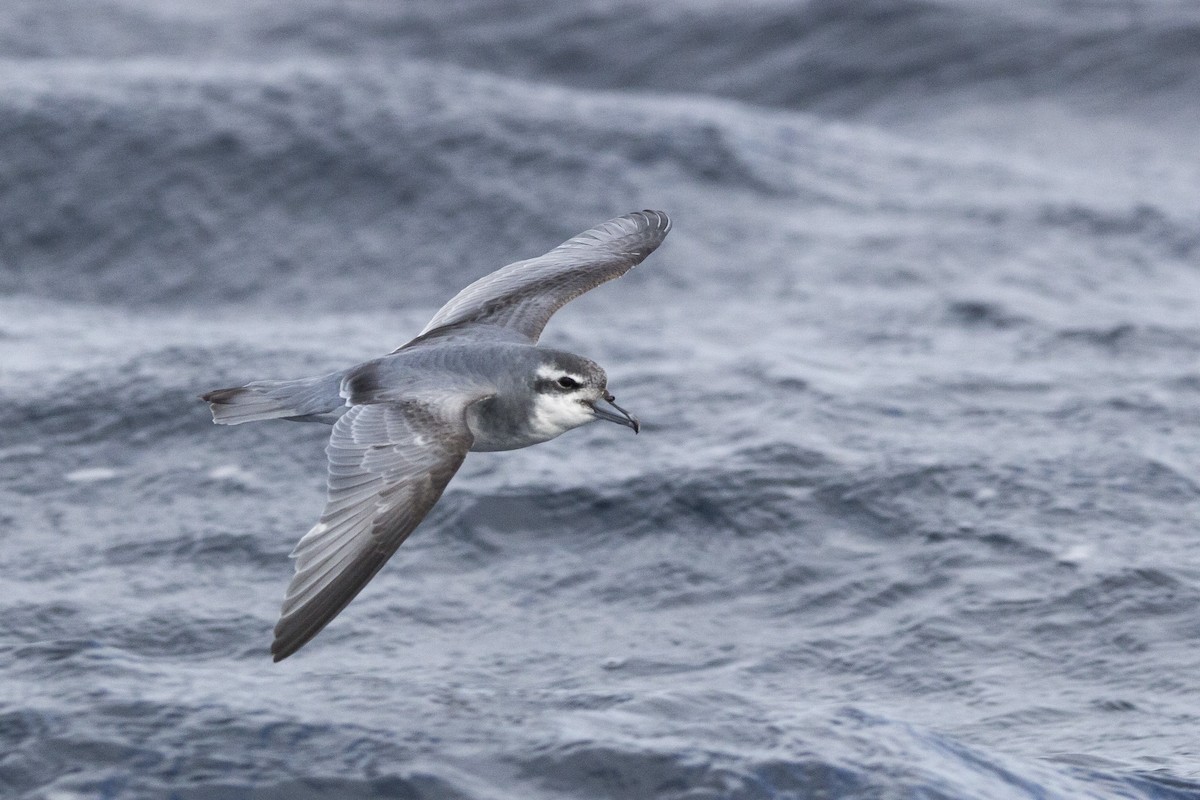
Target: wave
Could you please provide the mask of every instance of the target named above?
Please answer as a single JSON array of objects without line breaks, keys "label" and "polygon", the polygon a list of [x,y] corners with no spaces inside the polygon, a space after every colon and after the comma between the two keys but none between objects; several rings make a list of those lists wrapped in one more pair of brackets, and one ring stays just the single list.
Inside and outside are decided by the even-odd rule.
[{"label": "wave", "polygon": [[[66,725],[66,718],[32,709],[9,710],[0,716],[0,741],[9,746],[1,785],[16,796],[52,782],[61,794],[167,794],[183,798],[334,797],[392,798],[417,796],[465,800],[480,797],[535,797],[566,794],[598,798],[823,797],[869,800],[902,794],[940,800],[974,797],[1020,798],[1147,797],[1181,800],[1198,796],[1200,784],[1167,776],[1115,771],[1100,759],[1064,755],[1052,760],[1024,760],[986,753],[943,734],[850,707],[797,711],[782,703],[770,708],[756,706],[735,695],[675,692],[650,694],[640,701],[624,702],[618,712],[562,709],[564,730],[514,736],[489,756],[457,743],[449,754],[445,742],[381,725],[307,722],[283,716],[273,721],[261,710],[242,715],[221,703],[152,703],[96,697],[91,705],[101,721]],[[667,710],[677,712],[669,731],[660,717]],[[113,762],[128,765],[127,770],[111,770]]]},{"label": "wave", "polygon": [[[0,275],[0,290],[124,304],[232,301],[320,302],[327,307],[378,307],[381,292],[392,302],[443,299],[472,277],[522,255],[551,247],[573,232],[628,208],[652,204],[660,186],[712,185],[757,192],[773,190],[775,156],[747,149],[738,130],[717,123],[711,113],[684,107],[658,118],[649,99],[587,98],[417,63],[395,69],[287,65],[194,68],[158,62],[112,67],[22,67],[22,79],[0,98],[0,131],[9,149],[0,161],[21,174],[2,204],[11,221],[0,243],[12,267]],[[542,211],[548,201],[563,211],[552,221]]]},{"label": "wave", "polygon": [[[727,735],[742,740],[740,749],[705,741],[698,710],[718,711],[714,703],[694,696],[672,703],[669,696],[658,695],[650,702],[625,704],[622,736],[603,714],[589,715],[573,724],[576,740],[547,747],[540,754],[520,758],[525,772],[546,789],[587,793],[588,797],[691,797],[695,796],[875,798],[902,794],[946,800],[964,797],[1044,798],[1137,796],[1193,797],[1200,784],[1145,776],[1122,777],[1097,768],[1076,769],[985,754],[961,742],[931,730],[896,722],[852,707],[789,714],[784,703],[768,712],[739,708],[740,697],[723,697],[719,706]],[[653,734],[664,703],[670,703],[677,716],[672,731]],[[640,722],[647,726],[637,737],[627,732]]]},{"label": "wave", "polygon": [[404,59],[432,58],[522,79],[548,80],[587,88],[703,92],[760,104],[851,113],[882,106],[899,112],[915,98],[948,98],[969,102],[1031,96],[1074,97],[1093,104],[1138,103],[1149,96],[1194,97],[1200,78],[1200,14],[1193,5],[1176,2],[1096,2],[1082,15],[1073,3],[1013,3],[940,0],[893,0],[730,3],[646,2],[637,0],[553,6],[521,0],[447,4],[427,1],[400,5],[300,3],[200,12],[181,6],[147,2],[100,3],[0,16],[0,39],[5,51],[27,59],[172,57],[258,60],[288,57]]},{"label": "wave", "polygon": [[[835,231],[884,226],[854,242],[866,258],[881,249],[939,265],[927,231],[953,231],[956,249],[971,241],[1021,240],[1059,231],[1113,248],[1159,251],[1168,265],[1189,263],[1198,243],[1188,224],[1157,205],[1139,201],[1124,209],[1099,196],[1049,202],[1037,181],[996,153],[978,154],[906,141],[868,127],[852,128],[803,114],[771,112],[709,98],[571,91],[418,62],[387,66],[326,61],[190,66],[164,60],[95,65],[24,63],[15,68],[0,99],[0,167],[17,177],[0,201],[8,225],[0,234],[0,292],[121,306],[251,304],[257,307],[366,310],[437,305],[471,280],[503,263],[546,250],[581,229],[630,208],[661,204],[680,218],[679,232],[655,263],[663,286],[683,287],[730,279],[720,228],[736,231],[748,277],[797,270],[796,242],[830,248],[804,227]],[[962,200],[994,185],[1005,188],[972,205]],[[1131,271],[1127,258],[1111,267],[1120,279]],[[1027,282],[1043,280],[1041,265],[1032,264]]]}]

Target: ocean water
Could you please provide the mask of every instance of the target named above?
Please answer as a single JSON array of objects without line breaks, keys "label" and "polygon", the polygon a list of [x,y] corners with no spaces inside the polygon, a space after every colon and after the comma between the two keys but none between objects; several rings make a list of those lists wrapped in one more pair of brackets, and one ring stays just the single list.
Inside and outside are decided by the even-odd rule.
[{"label": "ocean water", "polygon": [[[1200,6],[1167,0],[909,0],[320,3],[14,0],[0,8],[0,798],[273,798],[821,798],[1200,798],[1200,127]],[[275,422],[217,429],[197,395],[215,387],[331,371],[402,345],[462,285],[510,261],[536,255],[595,223],[641,207],[668,210],[675,230],[641,267],[560,311],[542,341],[596,358],[644,431],[594,425],[527,451],[472,455],[430,517],[356,601],[309,646],[279,665],[267,653],[295,542],[323,507],[325,427]]]}]

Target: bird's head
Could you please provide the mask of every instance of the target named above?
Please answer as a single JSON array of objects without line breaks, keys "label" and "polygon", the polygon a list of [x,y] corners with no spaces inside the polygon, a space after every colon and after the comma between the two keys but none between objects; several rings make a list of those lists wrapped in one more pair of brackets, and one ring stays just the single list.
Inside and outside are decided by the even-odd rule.
[{"label": "bird's head", "polygon": [[603,369],[593,361],[573,354],[546,350],[537,366],[533,380],[534,398],[532,424],[536,430],[551,437],[596,420],[606,420],[630,427],[636,434],[640,429],[639,421],[614,403],[615,397],[607,390],[607,377]]}]

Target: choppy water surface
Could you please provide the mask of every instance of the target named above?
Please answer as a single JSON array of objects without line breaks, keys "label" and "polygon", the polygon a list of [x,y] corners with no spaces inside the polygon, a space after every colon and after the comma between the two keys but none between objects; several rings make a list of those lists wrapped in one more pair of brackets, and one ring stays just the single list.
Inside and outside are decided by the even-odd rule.
[{"label": "choppy water surface", "polygon": [[[408,3],[113,3],[14,2],[0,12],[0,796],[23,798],[1200,798],[1200,316],[1199,12],[1193,4],[873,0],[863,3]],[[676,230],[643,267],[567,308],[543,340],[600,360],[619,399],[645,421],[643,435],[597,425],[524,452],[472,455],[429,520],[343,615],[297,657],[273,666],[266,649],[291,566],[286,555],[323,504],[325,427],[278,423],[215,429],[196,394],[249,379],[313,374],[386,352],[416,333],[440,303],[473,278],[622,212],[664,207]]]}]

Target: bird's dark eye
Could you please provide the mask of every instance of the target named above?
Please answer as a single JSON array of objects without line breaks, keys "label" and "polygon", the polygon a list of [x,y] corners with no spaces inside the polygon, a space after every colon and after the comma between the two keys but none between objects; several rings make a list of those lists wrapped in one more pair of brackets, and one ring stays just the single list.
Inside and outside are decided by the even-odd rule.
[{"label": "bird's dark eye", "polygon": [[558,379],[557,384],[565,389],[579,388],[579,382],[568,376],[563,376]]}]

